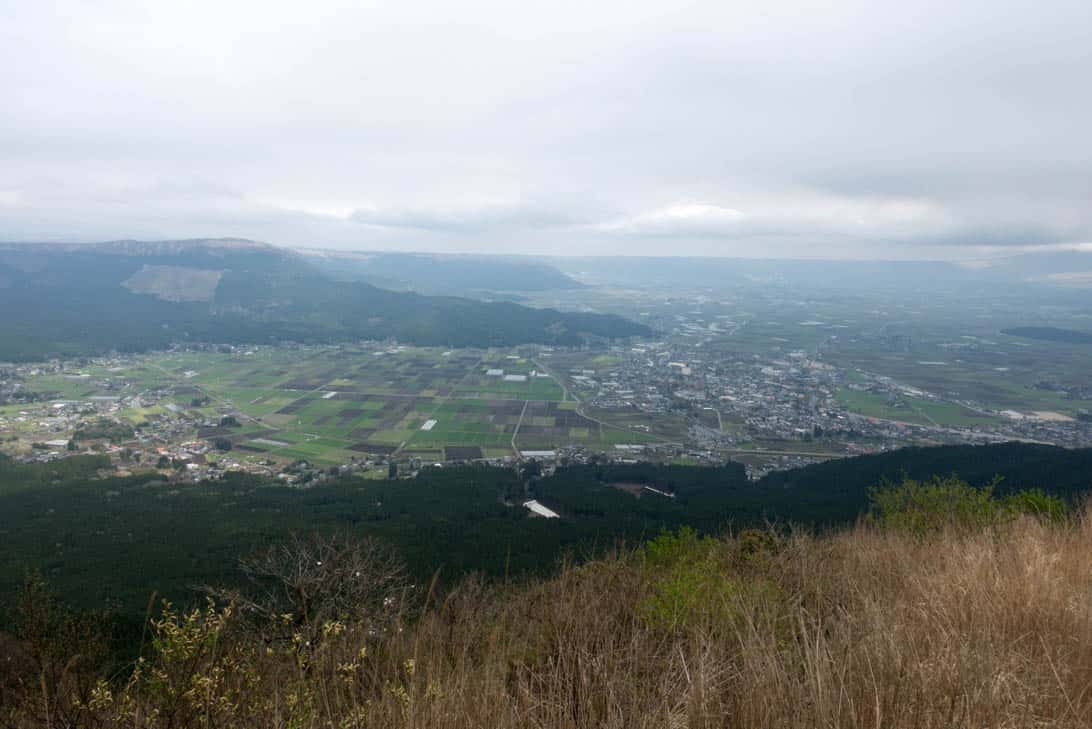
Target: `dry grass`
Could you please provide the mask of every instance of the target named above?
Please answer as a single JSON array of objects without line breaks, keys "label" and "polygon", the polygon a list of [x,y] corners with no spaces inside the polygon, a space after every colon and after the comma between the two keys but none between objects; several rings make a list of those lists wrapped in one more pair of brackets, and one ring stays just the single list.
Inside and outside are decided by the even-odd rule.
[{"label": "dry grass", "polygon": [[[677,562],[655,565],[642,552],[564,568],[550,581],[501,589],[472,579],[423,608],[418,619],[382,636],[362,625],[328,624],[319,645],[264,644],[235,626],[233,615],[209,611],[160,623],[157,645],[129,685],[101,691],[75,714],[84,726],[243,727],[618,727],[1079,727],[1092,723],[1092,520],[1088,514],[1067,524],[1046,524],[1030,518],[974,534],[947,533],[918,538],[865,526],[829,537],[794,536],[770,548],[729,540],[685,546]],[[671,586],[689,581],[703,602],[673,610]],[[34,711],[12,718],[15,724],[45,723]]]}]

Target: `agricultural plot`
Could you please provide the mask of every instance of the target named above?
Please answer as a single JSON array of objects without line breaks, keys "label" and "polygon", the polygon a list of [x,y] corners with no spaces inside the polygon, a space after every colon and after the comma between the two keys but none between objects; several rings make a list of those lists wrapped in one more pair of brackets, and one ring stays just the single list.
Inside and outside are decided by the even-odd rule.
[{"label": "agricultural plot", "polygon": [[501,358],[483,358],[476,371],[469,373],[458,386],[457,390],[459,394],[480,398],[493,398],[526,400],[562,400],[562,389],[553,377],[541,370],[528,359],[512,355]]},{"label": "agricultural plot", "polygon": [[518,400],[499,400],[461,397],[449,399],[432,413],[433,426],[427,429],[419,428],[411,442],[414,447],[472,447],[501,449],[510,448],[515,429],[525,408],[525,402]]},{"label": "agricultural plot", "polygon": [[916,343],[913,352],[893,352],[874,347],[870,341],[863,341],[851,347],[826,353],[827,361],[837,366],[888,376],[902,383],[917,387],[950,401],[971,401],[995,410],[1011,409],[1019,411],[1054,410],[1074,416],[1092,406],[1092,401],[1070,397],[1062,393],[1037,386],[1041,383],[1084,383],[1092,365],[1092,348],[1039,342],[1032,345],[1014,339],[998,336],[994,333],[989,336],[954,335]]},{"label": "agricultural plot", "polygon": [[902,396],[892,399],[871,392],[848,389],[838,392],[837,400],[850,411],[861,415],[916,424],[961,427],[995,423],[997,419],[953,403]]},{"label": "agricultural plot", "polygon": [[912,409],[902,398],[890,400],[882,395],[864,391],[845,389],[838,393],[837,400],[849,411],[863,416],[923,425],[928,423],[925,417],[920,413]]},{"label": "agricultural plot", "polygon": [[[285,346],[221,352],[205,351],[170,352],[128,358],[35,378],[33,389],[61,400],[117,399],[125,402],[115,415],[152,430],[160,420],[172,438],[188,438],[184,424],[191,421],[193,437],[230,443],[233,459],[303,459],[324,465],[394,454],[430,461],[478,459],[511,455],[518,450],[552,450],[572,444],[613,450],[615,445],[654,441],[654,436],[606,426],[577,413],[577,402],[566,400],[562,386],[525,352],[373,346]],[[233,415],[235,423],[218,425],[225,415]]]},{"label": "agricultural plot", "polygon": [[572,444],[611,448],[616,443],[640,443],[641,435],[607,429],[575,413],[575,403],[564,401],[561,385],[527,357],[502,350],[445,350],[423,348],[359,346],[258,348],[244,353],[187,352],[156,355],[140,359],[141,387],[170,387],[170,406],[212,420],[225,413],[235,413],[240,426],[201,428],[199,437],[228,439],[237,458],[301,458],[322,464],[397,454],[429,460],[459,460],[511,455],[514,449],[554,449]]},{"label": "agricultural plot", "polygon": [[659,439],[646,434],[608,426],[579,414],[569,403],[537,401],[529,402],[517,435],[516,442],[520,450],[549,450],[559,444],[569,443],[597,448],[611,448],[618,445],[649,443]]}]

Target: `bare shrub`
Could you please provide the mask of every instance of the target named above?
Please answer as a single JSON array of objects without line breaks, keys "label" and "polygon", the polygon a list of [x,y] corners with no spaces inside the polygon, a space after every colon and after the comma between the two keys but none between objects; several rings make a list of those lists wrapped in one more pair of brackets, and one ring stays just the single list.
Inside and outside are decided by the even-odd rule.
[{"label": "bare shrub", "polygon": [[297,536],[241,559],[238,564],[243,586],[203,587],[203,591],[221,602],[232,604],[240,615],[256,628],[275,634],[302,634],[308,642],[320,637],[324,624],[336,621],[366,624],[373,632],[382,632],[407,614],[414,588],[404,564],[398,555],[384,543],[372,537],[357,538],[346,534]]},{"label": "bare shrub", "polygon": [[18,597],[13,616],[13,635],[0,635],[0,716],[6,724],[13,714],[46,726],[70,727],[90,725],[95,719],[96,701],[105,686],[98,671],[107,663],[110,643],[110,618],[105,612],[77,613],[58,602],[39,575],[27,575]]}]

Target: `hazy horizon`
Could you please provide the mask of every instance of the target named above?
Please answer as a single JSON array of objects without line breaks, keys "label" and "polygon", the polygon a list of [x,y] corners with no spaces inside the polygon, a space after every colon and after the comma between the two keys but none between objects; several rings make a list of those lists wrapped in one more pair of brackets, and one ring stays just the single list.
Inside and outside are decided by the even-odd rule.
[{"label": "hazy horizon", "polygon": [[4,4],[0,11],[0,87],[7,102],[0,137],[0,240],[82,241],[240,236],[289,247],[451,253],[557,255],[675,255],[770,258],[952,260],[1092,246],[1092,103],[1078,90],[1092,73],[1086,6],[1078,1],[951,4],[920,0],[893,8],[846,1],[819,6],[782,2],[735,6],[698,2],[670,8],[654,3],[553,4],[546,10],[485,1],[453,7],[431,2],[357,4],[323,0],[307,8],[286,2],[156,4],[114,0],[103,3]]},{"label": "hazy horizon", "polygon": [[749,255],[745,253],[673,253],[669,251],[655,252],[612,253],[568,251],[558,252],[503,252],[468,250],[441,250],[406,248],[368,248],[350,244],[342,246],[326,246],[319,244],[280,243],[239,237],[218,236],[190,238],[121,238],[97,240],[60,239],[56,240],[9,240],[0,238],[0,246],[69,246],[78,247],[129,243],[153,245],[174,243],[227,244],[235,242],[250,243],[308,255],[344,255],[349,254],[372,255],[411,255],[445,257],[512,258],[525,258],[537,260],[615,258],[651,259],[662,258],[787,262],[932,263],[948,263],[971,268],[1027,255],[1076,253],[1092,255],[1092,247],[1081,245],[1072,246],[1060,245],[1002,248],[979,255],[960,258],[924,257],[834,257],[803,252],[795,255]]}]

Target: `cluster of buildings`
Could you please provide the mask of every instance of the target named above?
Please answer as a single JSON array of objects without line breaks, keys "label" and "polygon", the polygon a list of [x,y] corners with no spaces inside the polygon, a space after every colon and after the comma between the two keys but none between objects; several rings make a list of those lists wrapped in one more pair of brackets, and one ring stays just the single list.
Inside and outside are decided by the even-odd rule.
[{"label": "cluster of buildings", "polygon": [[[977,403],[948,403],[930,393],[886,377],[854,371],[853,375],[803,350],[791,350],[770,358],[751,353],[715,352],[706,347],[674,342],[658,342],[611,350],[614,365],[601,371],[574,369],[567,374],[574,393],[590,408],[603,412],[639,412],[651,419],[670,414],[685,417],[689,425],[682,455],[706,462],[720,462],[729,458],[747,461],[747,455],[770,455],[754,472],[801,465],[826,458],[879,451],[913,444],[974,443],[1025,440],[1077,447],[1092,446],[1092,423],[1055,413],[1022,413],[992,410]],[[939,423],[906,403],[942,402],[983,416],[963,424]],[[882,416],[854,413],[839,394],[862,392],[869,401],[892,404]]]}]

